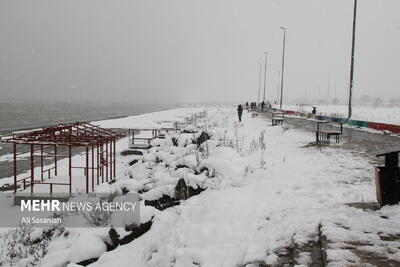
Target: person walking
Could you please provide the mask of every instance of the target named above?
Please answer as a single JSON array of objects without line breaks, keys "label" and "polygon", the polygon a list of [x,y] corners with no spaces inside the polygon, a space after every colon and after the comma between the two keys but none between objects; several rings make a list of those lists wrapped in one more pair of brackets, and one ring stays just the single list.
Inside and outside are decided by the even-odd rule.
[{"label": "person walking", "polygon": [[238,105],[237,112],[238,110],[238,114],[239,122],[241,122],[242,112],[243,114],[243,109],[242,105]]}]

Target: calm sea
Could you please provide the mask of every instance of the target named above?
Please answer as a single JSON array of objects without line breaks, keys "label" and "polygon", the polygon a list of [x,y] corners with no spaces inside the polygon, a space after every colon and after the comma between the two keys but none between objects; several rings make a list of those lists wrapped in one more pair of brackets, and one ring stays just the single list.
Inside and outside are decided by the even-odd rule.
[{"label": "calm sea", "polygon": [[[124,103],[120,104],[100,103],[39,103],[0,103],[0,135],[8,134],[13,131],[32,129],[47,126],[55,125],[59,123],[64,123],[80,121],[90,121],[128,116],[169,109],[178,106],[171,104],[130,104]],[[0,144],[0,178],[8,177],[12,175],[13,171],[12,157],[10,157],[12,152],[12,146],[9,144]],[[30,167],[27,160],[20,162],[18,169],[19,173],[27,170]]]},{"label": "calm sea", "polygon": [[125,103],[121,104],[99,103],[40,103],[0,103],[0,134],[7,133],[13,131],[58,124],[63,123],[81,121],[89,121],[134,115],[166,109],[174,107],[172,104],[157,104],[152,105],[146,104],[129,104]]}]

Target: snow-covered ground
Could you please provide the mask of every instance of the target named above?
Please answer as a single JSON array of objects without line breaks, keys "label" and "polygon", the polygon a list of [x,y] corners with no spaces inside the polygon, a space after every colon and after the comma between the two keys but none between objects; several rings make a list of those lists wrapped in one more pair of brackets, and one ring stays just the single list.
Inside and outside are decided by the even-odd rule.
[{"label": "snow-covered ground", "polygon": [[[377,211],[357,209],[345,204],[355,202],[375,202],[374,168],[367,159],[335,145],[322,148],[307,145],[314,140],[314,134],[286,127],[271,127],[263,118],[252,118],[245,111],[242,123],[238,124],[235,108],[208,108],[206,118],[198,122],[198,126],[210,134],[211,139],[199,147],[191,143],[199,134],[173,134],[162,140],[153,141],[154,146],[142,156],[118,156],[118,181],[112,185],[104,184],[98,187],[96,191],[118,193],[123,188],[140,192],[143,199],[153,200],[165,195],[175,197],[175,185],[181,177],[194,188],[201,187],[207,189],[175,206],[161,211],[149,206],[143,207],[141,222],[146,223],[153,217],[150,230],[132,242],[107,252],[104,243],[109,243],[108,229],[70,229],[68,234],[53,239],[48,247],[48,252],[41,262],[41,266],[75,266],[80,260],[100,257],[91,266],[247,266],[281,265],[291,259],[299,266],[309,266],[314,260],[314,250],[325,251],[328,266],[358,266],[367,262],[371,263],[389,262],[400,263],[400,209],[398,205],[383,208]],[[177,110],[170,113],[173,117],[183,113]],[[118,144],[120,151],[126,141],[122,140]],[[134,159],[138,159],[137,164],[128,165]]]},{"label": "snow-covered ground", "polygon": [[[400,106],[385,107],[361,106],[353,106],[352,119],[356,120],[360,120],[372,122],[386,123],[391,124],[395,124],[400,125]],[[317,113],[328,116],[339,117],[347,118],[348,110],[348,105],[317,105]],[[312,109],[312,105],[284,105],[283,109],[296,111],[303,112],[311,113]]]}]

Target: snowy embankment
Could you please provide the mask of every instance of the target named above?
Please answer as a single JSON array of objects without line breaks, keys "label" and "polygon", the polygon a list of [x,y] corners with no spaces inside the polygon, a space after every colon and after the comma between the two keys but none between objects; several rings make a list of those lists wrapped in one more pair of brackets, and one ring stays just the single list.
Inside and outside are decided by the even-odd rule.
[{"label": "snowy embankment", "polygon": [[[400,125],[400,107],[396,106],[390,107],[383,107],[361,106],[353,106],[352,119],[366,121],[370,122],[385,123],[391,124]],[[348,105],[317,105],[317,114],[325,116],[335,117],[342,118],[346,118],[348,114]],[[312,111],[312,105],[284,105],[282,109],[288,110],[311,113]]]},{"label": "snowy embankment", "polygon": [[[83,261],[93,259],[91,266],[248,266],[296,264],[305,266],[320,262],[332,266],[361,265],[372,258],[400,263],[400,209],[398,205],[376,211],[356,209],[344,203],[375,201],[374,170],[367,159],[336,146],[320,148],[306,145],[315,139],[311,133],[285,127],[270,127],[269,122],[261,118],[252,118],[245,112],[241,125],[237,121],[235,109],[209,108],[205,118],[198,121],[199,132],[167,135],[165,139],[157,139],[152,142],[153,147],[141,155],[118,156],[118,180],[112,184],[101,184],[96,191],[120,194],[124,191],[133,191],[141,193],[141,223],[148,228],[118,246],[110,248],[109,228],[93,229],[69,229],[68,233],[54,238],[47,247],[47,254],[41,261],[41,266],[75,266]],[[200,144],[200,133],[206,130],[211,139]],[[122,238],[131,233],[116,229]],[[184,184],[185,191],[178,190]]]}]

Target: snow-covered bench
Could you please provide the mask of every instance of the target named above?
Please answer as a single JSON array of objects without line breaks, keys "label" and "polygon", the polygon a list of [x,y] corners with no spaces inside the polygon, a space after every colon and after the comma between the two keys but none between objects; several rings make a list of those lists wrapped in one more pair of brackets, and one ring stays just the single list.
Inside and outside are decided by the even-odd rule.
[{"label": "snow-covered bench", "polygon": [[272,126],[275,126],[279,124],[283,124],[284,118],[284,113],[280,111],[277,111],[272,113]]},{"label": "snow-covered bench", "polygon": [[148,149],[150,146],[150,141],[158,137],[159,132],[160,128],[140,128],[138,129],[131,129],[129,130],[130,136],[130,142],[129,146],[130,148],[139,149]]},{"label": "snow-covered bench", "polygon": [[316,142],[317,144],[322,143],[330,143],[330,137],[333,136],[335,137],[336,143],[339,143],[340,137],[343,133],[343,128],[342,123],[337,122],[323,121],[317,121],[316,138]]}]

